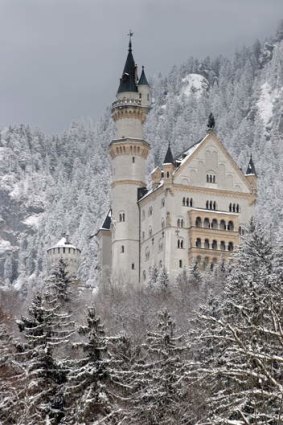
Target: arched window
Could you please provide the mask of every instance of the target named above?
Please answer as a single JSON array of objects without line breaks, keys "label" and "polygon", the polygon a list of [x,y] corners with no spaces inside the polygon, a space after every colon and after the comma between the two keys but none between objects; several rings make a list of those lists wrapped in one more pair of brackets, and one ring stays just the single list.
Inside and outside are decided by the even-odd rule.
[{"label": "arched window", "polygon": [[229,242],[228,245],[228,251],[233,251],[234,249],[234,247],[233,242]]},{"label": "arched window", "polygon": [[205,256],[203,265],[204,269],[206,269],[209,263],[209,257],[206,257]]},{"label": "arched window", "polygon": [[234,231],[234,225],[233,221],[229,221],[228,224],[227,229],[230,231]]},{"label": "arched window", "polygon": [[177,227],[180,227],[180,219],[178,219],[177,222]]},{"label": "arched window", "polygon": [[145,252],[145,259],[146,261],[149,260],[150,255],[150,251],[148,247],[146,247]]},{"label": "arched window", "polygon": [[212,242],[212,248],[213,250],[217,250],[217,242],[218,241],[214,240]]},{"label": "arched window", "polygon": [[186,204],[186,198],[184,196],[182,201],[183,205],[184,207]]},{"label": "arched window", "polygon": [[206,177],[206,181],[209,182],[209,175],[207,173]]},{"label": "arched window", "polygon": [[210,228],[210,222],[208,218],[205,218],[204,221],[204,227],[206,228]]},{"label": "arched window", "polygon": [[196,241],[196,246],[197,248],[201,248],[201,238],[197,238]]},{"label": "arched window", "polygon": [[184,240],[181,238],[179,238],[177,242],[177,246],[179,249],[183,249],[184,247]]},{"label": "arched window", "polygon": [[213,229],[217,229],[218,227],[218,223],[217,219],[213,219],[211,224],[211,228]]},{"label": "arched window", "polygon": [[223,252],[224,251],[226,250],[226,246],[225,241],[221,241],[220,244],[220,248]]},{"label": "arched window", "polygon": [[121,247],[121,253],[124,253],[125,252],[125,248],[123,244]]},{"label": "arched window", "polygon": [[190,207],[193,207],[193,200],[194,199],[190,198]]},{"label": "arched window", "polygon": [[233,204],[233,212],[236,212],[236,204]]},{"label": "arched window", "polygon": [[229,212],[232,212],[232,203],[230,203],[229,206]]},{"label": "arched window", "polygon": [[196,259],[196,263],[199,264],[201,263],[201,258],[202,260],[201,256],[197,256]]},{"label": "arched window", "polygon": [[178,218],[177,223],[177,227],[182,228],[184,227],[184,219],[182,218]]},{"label": "arched window", "polygon": [[197,228],[198,227],[202,227],[202,222],[201,217],[197,217],[196,220],[195,224]]},{"label": "arched window", "polygon": [[206,201],[206,209],[209,209],[209,201]]},{"label": "arched window", "polygon": [[214,200],[213,205],[213,210],[216,210],[216,202]]},{"label": "arched window", "polygon": [[209,209],[212,210],[213,208],[213,203],[211,200],[209,204]]},{"label": "arched window", "polygon": [[236,212],[239,213],[240,212],[240,208],[238,203],[236,206]]},{"label": "arched window", "polygon": [[168,179],[170,177],[170,173],[167,171],[166,175]]},{"label": "arched window", "polygon": [[226,230],[226,224],[225,220],[221,220],[220,223],[220,229],[222,230]]},{"label": "arched window", "polygon": [[121,222],[125,222],[125,213],[124,212],[120,212],[119,215],[119,221]]},{"label": "arched window", "polygon": [[210,246],[209,241],[208,239],[205,239],[204,243],[204,247],[205,249],[209,249]]}]

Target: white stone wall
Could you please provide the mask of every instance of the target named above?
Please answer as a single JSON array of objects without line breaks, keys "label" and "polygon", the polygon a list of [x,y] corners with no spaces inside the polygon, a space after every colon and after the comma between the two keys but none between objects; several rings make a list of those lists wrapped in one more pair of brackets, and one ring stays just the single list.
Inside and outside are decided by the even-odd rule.
[{"label": "white stone wall", "polygon": [[136,138],[143,139],[144,135],[143,130],[143,126],[141,123],[140,119],[132,118],[124,118],[116,121],[117,134],[116,132],[117,136],[119,138],[133,137]]},{"label": "white stone wall", "polygon": [[70,276],[75,276],[77,272],[80,262],[80,250],[73,247],[55,247],[51,248],[47,251],[48,269],[51,273],[58,265],[60,260],[62,259],[66,265],[67,271]]}]

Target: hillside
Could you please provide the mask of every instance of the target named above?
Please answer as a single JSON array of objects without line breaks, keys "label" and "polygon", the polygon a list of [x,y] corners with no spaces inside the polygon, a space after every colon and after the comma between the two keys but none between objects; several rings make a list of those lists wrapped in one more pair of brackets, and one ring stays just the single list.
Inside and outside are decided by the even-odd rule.
[{"label": "hillside", "polygon": [[[74,123],[69,130],[58,136],[48,136],[39,131],[22,126],[7,127],[1,130],[0,147],[0,285],[3,289],[12,287],[25,293],[38,284],[45,267],[45,249],[58,240],[63,232],[68,232],[72,240],[82,251],[81,277],[87,286],[95,286],[97,274],[97,244],[94,235],[110,205],[109,196],[110,173],[107,148],[114,131],[109,109],[97,123],[85,122]],[[216,121],[216,131],[240,166],[245,168],[252,153],[259,178],[257,216],[267,231],[277,238],[282,238],[283,160],[283,26],[281,26],[274,37],[264,43],[257,42],[252,46],[235,53],[231,60],[224,57],[198,59],[190,58],[179,68],[174,66],[168,76],[157,75],[151,79],[154,102],[146,126],[146,137],[151,143],[152,151],[148,166],[148,171],[163,160],[169,140],[173,151],[176,155],[202,137],[205,132],[208,114],[213,111]]]}]

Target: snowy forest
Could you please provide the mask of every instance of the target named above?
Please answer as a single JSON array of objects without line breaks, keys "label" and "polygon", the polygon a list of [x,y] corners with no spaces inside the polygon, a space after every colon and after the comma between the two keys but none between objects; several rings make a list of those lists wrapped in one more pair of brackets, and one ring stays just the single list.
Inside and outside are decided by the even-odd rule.
[{"label": "snowy forest", "polygon": [[[88,120],[75,123],[61,135],[51,136],[22,125],[1,128],[0,140],[0,424],[162,425],[228,424],[233,425],[278,425],[283,423],[283,312],[283,234],[281,226],[283,209],[283,21],[275,33],[267,40],[239,50],[232,56],[200,59],[190,58],[180,67],[174,66],[169,74],[152,76],[150,82],[153,92],[153,105],[146,124],[146,140],[150,141],[152,149],[148,165],[148,172],[163,161],[169,141],[176,156],[205,135],[208,115],[213,111],[218,135],[241,168],[245,169],[252,153],[258,177],[258,196],[255,219],[251,222],[240,247],[229,264],[221,265],[210,272],[202,273],[194,266],[180,274],[176,281],[170,281],[165,270],[152,277],[148,285],[142,287],[124,282],[99,282],[96,234],[110,206],[109,191],[111,177],[107,148],[115,132],[109,108],[98,122]],[[69,233],[72,241],[81,250],[80,283],[70,281],[63,262],[50,277],[46,272],[46,250],[58,241],[64,232]]]}]

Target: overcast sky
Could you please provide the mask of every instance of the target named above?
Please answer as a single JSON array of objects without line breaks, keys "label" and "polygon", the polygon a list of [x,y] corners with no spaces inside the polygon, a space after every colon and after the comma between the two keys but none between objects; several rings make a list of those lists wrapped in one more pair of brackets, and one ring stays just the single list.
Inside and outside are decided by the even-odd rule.
[{"label": "overcast sky", "polygon": [[114,98],[127,53],[127,34],[130,28],[134,31],[133,44],[134,57],[138,65],[145,65],[147,74],[152,75],[159,72],[167,73],[174,64],[180,65],[190,56],[204,57],[208,55],[231,54],[239,47],[253,43],[257,38],[262,40],[273,34],[279,22],[283,17],[283,0],[0,0],[0,126],[18,123],[28,123],[50,133],[59,132],[68,127],[72,121],[84,117],[99,117]]}]

